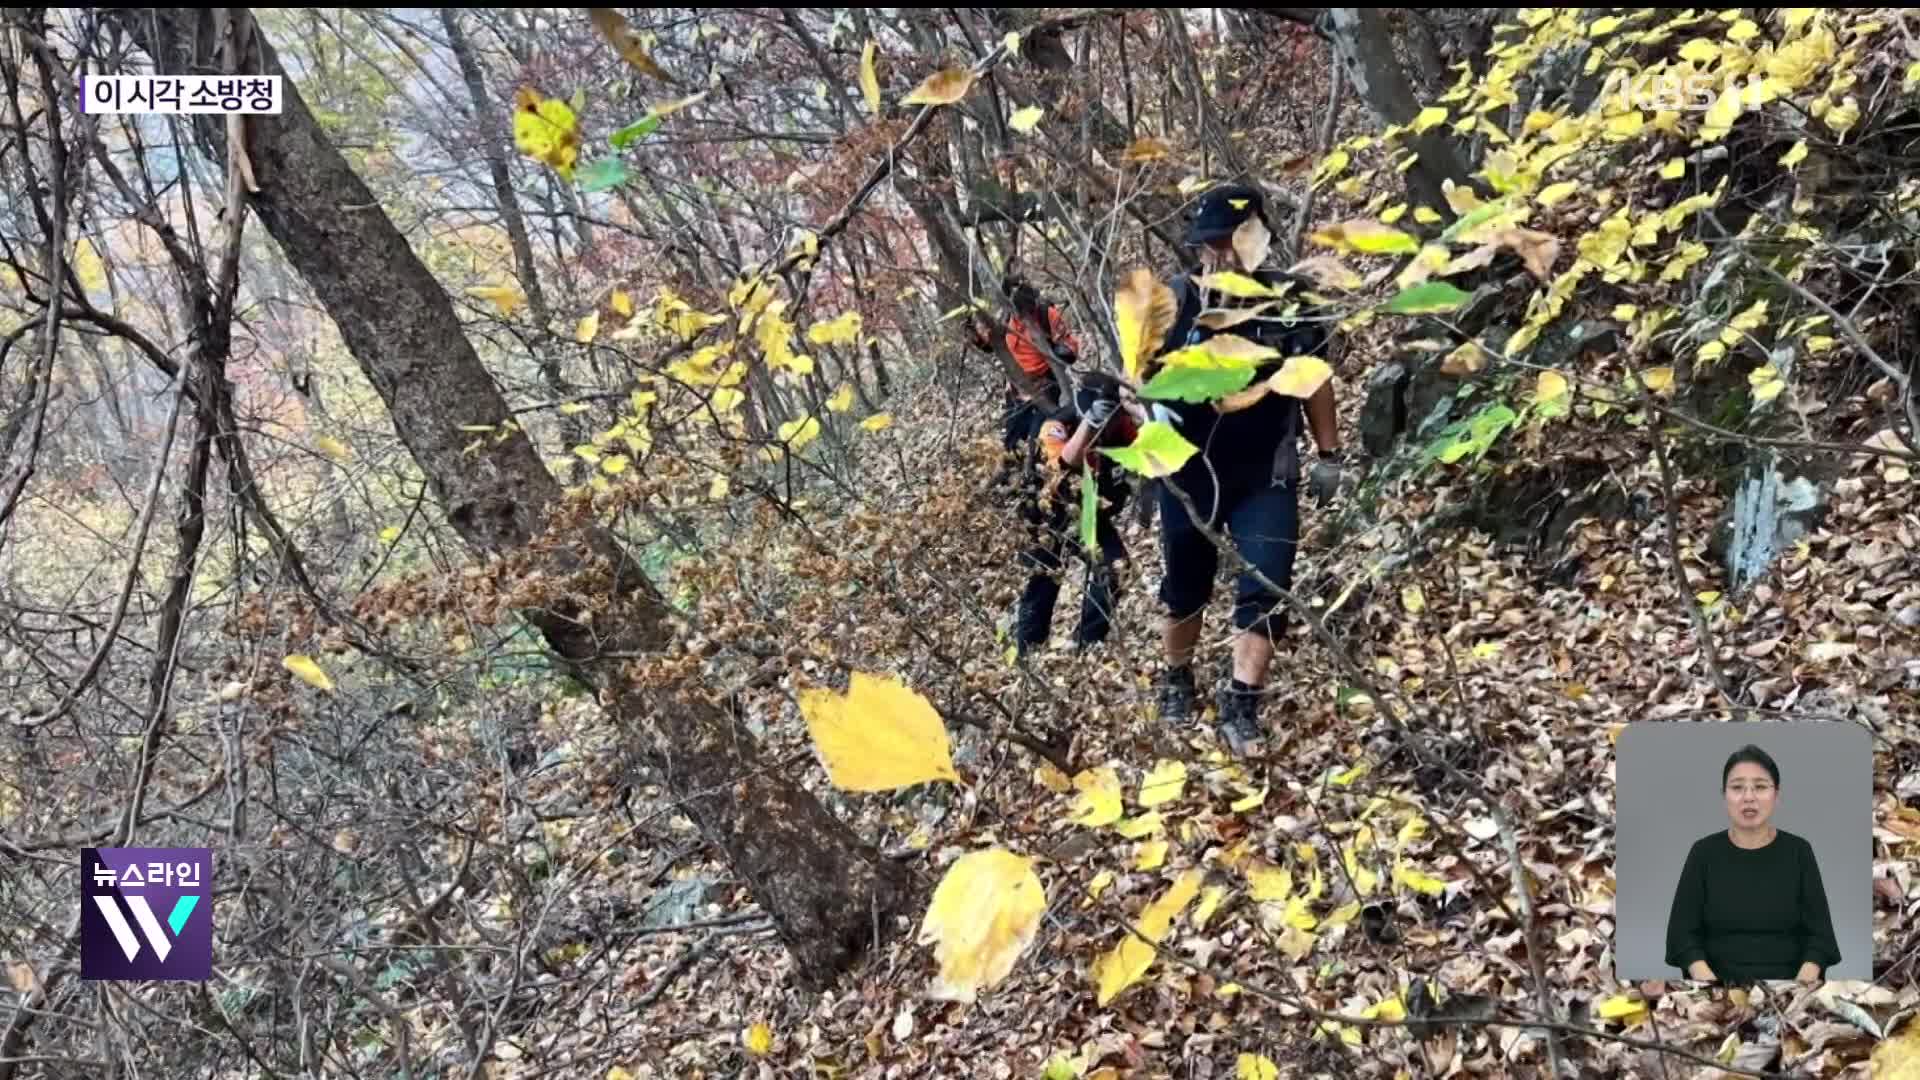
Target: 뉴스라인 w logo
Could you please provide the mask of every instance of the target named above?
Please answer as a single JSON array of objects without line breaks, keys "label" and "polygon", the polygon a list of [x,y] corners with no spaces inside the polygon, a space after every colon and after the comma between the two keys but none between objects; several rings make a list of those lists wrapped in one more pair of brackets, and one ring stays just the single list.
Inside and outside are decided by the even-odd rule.
[{"label": "\ub274\uc2a4\ub77c\uc778 w logo", "polygon": [[212,850],[207,848],[82,848],[81,974],[84,980],[165,980],[206,981],[211,975],[212,915],[211,890]]}]

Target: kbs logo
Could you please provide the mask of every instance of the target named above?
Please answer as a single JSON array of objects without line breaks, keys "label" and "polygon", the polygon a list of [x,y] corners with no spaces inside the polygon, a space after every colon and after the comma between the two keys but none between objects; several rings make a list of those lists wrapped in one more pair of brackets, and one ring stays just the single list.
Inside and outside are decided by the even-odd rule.
[{"label": "kbs logo", "polygon": [[86,980],[159,980],[206,981],[211,975],[212,914],[208,883],[212,866],[212,849],[125,848],[115,849],[82,848],[81,977]]},{"label": "kbs logo", "polygon": [[[1623,109],[1636,109],[1654,112],[1706,112],[1715,105],[1721,94],[1716,78],[1707,72],[1684,68],[1677,70],[1666,70],[1632,73],[1618,68],[1609,73],[1601,91],[1601,97]],[[1771,99],[1761,76],[1749,76],[1729,84],[1745,109],[1758,108]]]}]

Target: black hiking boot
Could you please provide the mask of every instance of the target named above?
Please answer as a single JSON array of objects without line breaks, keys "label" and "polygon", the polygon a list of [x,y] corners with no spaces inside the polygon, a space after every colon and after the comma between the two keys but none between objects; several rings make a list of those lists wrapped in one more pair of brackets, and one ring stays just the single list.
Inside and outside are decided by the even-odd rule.
[{"label": "black hiking boot", "polygon": [[1217,699],[1218,708],[1217,731],[1233,757],[1244,758],[1262,749],[1267,733],[1258,716],[1262,699],[1262,689],[1243,685],[1236,679],[1220,690]]},{"label": "black hiking boot", "polygon": [[1164,721],[1183,722],[1191,720],[1194,713],[1196,696],[1194,678],[1191,667],[1167,668],[1162,676],[1159,688],[1159,718]]}]

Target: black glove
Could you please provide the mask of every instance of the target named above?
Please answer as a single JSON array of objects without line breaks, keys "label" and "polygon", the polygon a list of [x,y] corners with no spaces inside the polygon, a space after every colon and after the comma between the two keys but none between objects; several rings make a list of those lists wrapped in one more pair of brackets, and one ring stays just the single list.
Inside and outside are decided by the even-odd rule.
[{"label": "black glove", "polygon": [[1345,460],[1342,452],[1336,450],[1320,454],[1310,473],[1309,486],[1316,506],[1323,506],[1337,495],[1344,475]]},{"label": "black glove", "polygon": [[1083,419],[1096,430],[1105,428],[1117,412],[1119,407],[1119,402],[1114,399],[1102,398],[1091,404],[1083,415]]}]

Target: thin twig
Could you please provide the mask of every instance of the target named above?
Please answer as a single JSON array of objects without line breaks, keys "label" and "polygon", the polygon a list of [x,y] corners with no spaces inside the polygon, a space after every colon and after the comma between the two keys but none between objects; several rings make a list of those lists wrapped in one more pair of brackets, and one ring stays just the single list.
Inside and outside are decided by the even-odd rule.
[{"label": "thin twig", "polygon": [[[1679,543],[1679,526],[1676,488],[1658,421],[1651,421],[1646,425],[1653,446],[1663,491],[1663,506],[1669,562],[1679,602],[1685,606],[1707,667],[1716,687],[1732,709],[1736,720],[1745,720],[1746,716],[1718,660],[1716,640],[1686,579]],[[1650,398],[1650,391],[1642,385],[1642,400]]]},{"label": "thin twig", "polygon": [[146,503],[140,518],[126,576],[103,640],[79,678],[50,713],[16,726],[40,727],[54,722],[68,711],[98,676],[119,637],[135,586],[141,577],[141,562],[160,499],[160,493],[169,470],[169,457],[175,438],[179,418],[186,395],[182,386],[185,369],[181,368],[168,389],[174,394],[172,406],[147,493]]},{"label": "thin twig", "polygon": [[[1346,78],[1337,51],[1329,48],[1329,97],[1326,117],[1319,137],[1318,156],[1323,158],[1329,149],[1336,127]],[[1315,186],[1309,182],[1302,198],[1286,243],[1285,252],[1289,265],[1298,260],[1304,230],[1310,219],[1315,199]]]}]

